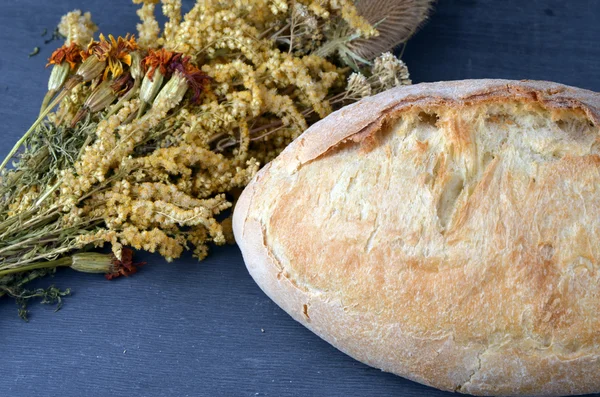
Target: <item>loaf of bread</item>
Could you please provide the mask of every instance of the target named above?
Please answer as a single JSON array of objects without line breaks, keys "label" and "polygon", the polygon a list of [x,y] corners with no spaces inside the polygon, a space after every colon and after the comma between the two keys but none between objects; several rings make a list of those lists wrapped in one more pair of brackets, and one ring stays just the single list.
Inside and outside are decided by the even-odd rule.
[{"label": "loaf of bread", "polygon": [[367,364],[440,389],[480,395],[568,395],[600,392],[600,94],[552,83],[528,81],[474,80],[416,85],[392,90],[344,108],[311,127],[278,157],[259,172],[240,197],[234,213],[234,232],[249,272],[264,292],[291,316],[343,352]]}]

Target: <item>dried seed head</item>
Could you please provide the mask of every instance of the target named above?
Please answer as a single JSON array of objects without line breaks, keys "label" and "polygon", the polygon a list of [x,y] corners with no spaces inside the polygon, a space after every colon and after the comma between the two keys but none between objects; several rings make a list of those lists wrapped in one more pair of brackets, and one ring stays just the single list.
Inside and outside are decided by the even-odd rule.
[{"label": "dried seed head", "polygon": [[65,82],[69,74],[70,68],[69,64],[65,62],[66,63],[57,64],[53,66],[50,77],[48,81],[48,91],[58,91],[62,86]]},{"label": "dried seed head", "polygon": [[371,69],[373,76],[377,78],[381,87],[383,90],[403,85],[408,85],[412,83],[410,79],[408,68],[404,62],[388,52],[382,54],[375,59]]},{"label": "dried seed head", "polygon": [[179,103],[182,99],[189,87],[187,79],[180,72],[176,71],[155,98],[154,103],[155,104],[161,101],[166,100],[173,103]]},{"label": "dried seed head", "polygon": [[105,69],[107,65],[106,61],[101,61],[96,55],[92,55],[86,59],[78,69],[76,75],[80,77],[83,82],[88,82],[101,75]]},{"label": "dried seed head", "polygon": [[114,102],[117,96],[109,81],[104,81],[93,90],[89,97],[85,100],[84,106],[91,112],[97,112],[103,110],[107,107]]},{"label": "dried seed head", "polygon": [[155,70],[147,72],[143,79],[140,91],[140,100],[146,103],[151,103],[159,91],[163,83],[164,79],[164,75],[158,70]]},{"label": "dried seed head", "polygon": [[88,273],[114,273],[114,267],[111,255],[96,253],[80,253],[72,256],[72,261],[71,268],[77,271]]},{"label": "dried seed head", "polygon": [[87,114],[101,111],[105,109],[115,101],[117,97],[117,93],[113,85],[116,83],[113,81],[104,81],[95,88],[85,101],[83,105],[76,114],[71,121],[71,128],[74,128],[77,123]]},{"label": "dried seed head", "polygon": [[363,74],[359,73],[352,73],[348,79],[346,91],[347,91],[349,96],[354,99],[358,99],[366,97],[372,95],[372,88],[367,79]]},{"label": "dried seed head", "polygon": [[131,60],[130,73],[134,80],[137,80],[144,77],[142,66],[142,59],[141,55],[139,51],[135,51],[130,54],[131,58]]}]

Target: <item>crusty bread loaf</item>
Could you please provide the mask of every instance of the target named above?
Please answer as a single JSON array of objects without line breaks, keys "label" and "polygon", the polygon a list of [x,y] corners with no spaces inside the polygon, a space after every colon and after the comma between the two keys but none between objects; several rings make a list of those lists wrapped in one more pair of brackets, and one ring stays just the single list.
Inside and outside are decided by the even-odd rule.
[{"label": "crusty bread loaf", "polygon": [[257,175],[240,197],[234,215],[234,232],[249,271],[263,291],[294,318],[339,349],[364,363],[440,389],[480,395],[566,395],[600,392],[600,138],[600,94],[552,83],[527,81],[475,80],[416,85],[392,90],[344,108],[311,127]]}]

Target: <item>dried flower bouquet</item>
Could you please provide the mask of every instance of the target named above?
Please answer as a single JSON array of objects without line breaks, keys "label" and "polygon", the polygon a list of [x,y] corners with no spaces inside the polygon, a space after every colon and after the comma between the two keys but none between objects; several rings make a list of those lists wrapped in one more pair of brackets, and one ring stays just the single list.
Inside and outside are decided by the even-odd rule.
[{"label": "dried flower bouquet", "polygon": [[[2,163],[0,223],[0,292],[24,301],[37,295],[48,301],[59,301],[63,293],[54,288],[30,291],[25,284],[64,265],[80,271],[104,273],[110,278],[135,272],[128,247],[159,253],[170,261],[189,248],[199,260],[207,256],[208,244],[232,242],[231,221],[224,213],[253,175],[310,125],[344,105],[392,87],[411,83],[406,65],[388,51],[407,40],[428,14],[431,1],[271,0],[199,0],[184,17],[181,12],[181,0],[162,0],[162,11],[168,20],[161,31],[154,15],[157,0],[133,0],[140,5],[138,36],[92,38],[96,28],[89,13],[74,11],[64,16],[58,28],[67,40],[49,59],[51,74],[39,117]],[[108,243],[112,249],[112,256],[85,251]]]}]

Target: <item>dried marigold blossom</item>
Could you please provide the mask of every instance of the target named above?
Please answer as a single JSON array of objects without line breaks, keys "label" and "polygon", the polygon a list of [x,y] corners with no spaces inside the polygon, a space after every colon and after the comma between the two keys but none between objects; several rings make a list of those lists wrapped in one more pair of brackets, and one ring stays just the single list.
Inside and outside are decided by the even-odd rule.
[{"label": "dried marigold blossom", "polygon": [[77,64],[81,62],[82,58],[80,53],[81,49],[76,43],[72,43],[69,45],[64,45],[53,52],[48,61],[46,67],[53,65],[59,65],[66,61],[70,66],[71,70],[73,70]]},{"label": "dried marigold blossom", "polygon": [[163,76],[166,76],[168,72],[168,67],[174,55],[174,53],[163,48],[157,50],[149,49],[148,54],[143,60],[142,64],[145,70],[147,70],[147,75],[150,80],[154,80],[153,79],[154,74],[157,69]]},{"label": "dried marigold blossom", "polygon": [[211,78],[191,63],[191,58],[180,53],[179,54],[174,55],[169,67],[170,71],[173,72],[177,71],[186,79],[189,87],[193,92],[192,102],[197,103],[201,94],[204,89],[206,84]]},{"label": "dried marigold blossom", "polygon": [[92,41],[88,46],[87,51],[80,53],[85,61],[89,56],[94,55],[101,61],[106,61],[107,63],[103,78],[107,79],[110,72],[113,77],[119,77],[123,72],[123,64],[131,67],[132,59],[130,53],[134,51],[138,48],[134,35],[128,35],[124,38],[119,36],[116,40],[113,35],[109,35],[109,41],[101,33],[99,41]]},{"label": "dried marigold blossom", "polygon": [[128,248],[123,248],[121,255],[121,260],[117,259],[116,256],[113,256],[112,265],[112,272],[105,274],[105,278],[109,280],[122,276],[129,276],[137,272],[138,268],[146,264],[146,262],[133,263],[133,251]]}]

